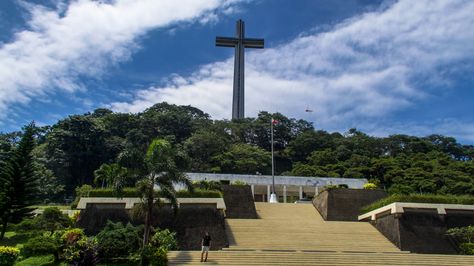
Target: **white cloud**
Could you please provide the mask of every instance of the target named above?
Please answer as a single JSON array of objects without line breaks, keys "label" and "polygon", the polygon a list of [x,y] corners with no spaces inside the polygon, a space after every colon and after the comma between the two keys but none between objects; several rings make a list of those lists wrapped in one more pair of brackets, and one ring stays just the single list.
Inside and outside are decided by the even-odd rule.
[{"label": "white cloud", "polygon": [[[370,12],[343,22],[322,33],[313,33],[301,36],[287,44],[258,51],[248,51],[246,55],[246,115],[253,116],[260,110],[279,111],[291,116],[303,117],[306,105],[315,110],[311,117],[306,114],[306,118],[316,122],[318,127],[333,130],[347,129],[355,121],[378,119],[410,106],[432,94],[439,86],[449,84],[449,77],[439,76],[439,69],[454,66],[459,67],[459,62],[473,62],[474,54],[472,47],[474,40],[474,1],[450,0],[437,1],[427,0],[403,0],[378,11]],[[233,62],[232,58],[225,61],[213,63],[202,67],[189,77],[179,77],[165,86],[148,88],[138,91],[131,102],[112,103],[111,107],[117,111],[138,112],[160,101],[196,106],[209,113],[215,118],[229,118],[231,113]]]},{"label": "white cloud", "polygon": [[68,4],[64,1],[57,0],[57,9],[49,9],[43,6],[21,2],[31,15],[27,29],[17,32],[11,42],[0,44],[0,119],[5,118],[12,112],[9,108],[14,104],[26,104],[33,98],[40,97],[54,93],[59,89],[71,92],[84,89],[76,78],[83,76],[100,77],[108,66],[116,64],[128,59],[134,51],[138,48],[137,39],[151,29],[167,27],[174,25],[179,22],[202,22],[215,20],[220,9],[224,12],[233,6],[236,0],[180,0],[178,5],[176,0],[124,0],[104,1],[82,0],[73,1]]}]

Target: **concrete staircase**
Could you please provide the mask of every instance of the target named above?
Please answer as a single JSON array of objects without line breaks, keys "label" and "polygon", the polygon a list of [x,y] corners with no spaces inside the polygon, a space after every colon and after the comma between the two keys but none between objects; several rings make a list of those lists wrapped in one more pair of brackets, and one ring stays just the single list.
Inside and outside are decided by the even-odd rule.
[{"label": "concrete staircase", "polygon": [[[210,251],[207,264],[212,265],[474,265],[474,257],[464,256],[443,255],[411,254],[401,251],[369,224],[361,222],[325,222],[311,204],[281,204],[255,203],[257,211],[261,219],[226,219],[229,248],[225,248],[221,251]],[[170,265],[200,265],[200,251],[175,251],[169,253]]]}]

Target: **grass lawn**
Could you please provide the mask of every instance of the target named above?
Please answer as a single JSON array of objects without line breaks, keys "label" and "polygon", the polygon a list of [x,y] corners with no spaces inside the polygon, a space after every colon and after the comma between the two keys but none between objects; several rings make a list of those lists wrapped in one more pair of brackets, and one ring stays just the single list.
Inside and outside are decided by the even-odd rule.
[{"label": "grass lawn", "polygon": [[52,255],[46,255],[42,256],[39,256],[31,257],[16,263],[15,266],[66,266],[66,264],[64,263],[55,263],[54,260],[54,256]]},{"label": "grass lawn", "polygon": [[15,232],[11,231],[7,231],[5,234],[5,235],[4,239],[0,240],[0,245],[7,246],[11,246],[15,247],[20,248],[22,247],[24,243],[26,243],[30,236],[23,234],[18,234]]},{"label": "grass lawn", "polygon": [[56,207],[61,210],[69,210],[71,209],[70,205],[35,205],[33,206],[32,207],[32,208],[41,209],[49,208],[52,207]]}]

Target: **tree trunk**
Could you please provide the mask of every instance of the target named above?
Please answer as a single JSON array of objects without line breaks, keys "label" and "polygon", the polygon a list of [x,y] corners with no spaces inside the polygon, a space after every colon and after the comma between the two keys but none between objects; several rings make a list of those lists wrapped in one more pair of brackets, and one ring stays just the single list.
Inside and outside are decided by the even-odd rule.
[{"label": "tree trunk", "polygon": [[152,178],[151,186],[148,193],[146,210],[145,217],[144,235],[143,240],[143,247],[144,247],[149,243],[149,239],[152,223],[153,208],[154,198],[154,192],[153,188],[154,184],[154,178]]},{"label": "tree trunk", "polygon": [[0,240],[3,240],[7,227],[7,223],[8,223],[7,219],[5,218],[3,222],[1,231],[0,236]]},{"label": "tree trunk", "polygon": [[[145,223],[144,228],[143,245],[144,250],[146,246],[149,242],[150,233],[152,224],[153,206],[154,200],[154,189],[153,191],[154,183],[154,178],[152,178],[151,186],[148,193],[147,198],[147,205],[145,211]],[[146,257],[142,254],[141,261],[141,266],[144,266],[149,265],[148,258]]]}]

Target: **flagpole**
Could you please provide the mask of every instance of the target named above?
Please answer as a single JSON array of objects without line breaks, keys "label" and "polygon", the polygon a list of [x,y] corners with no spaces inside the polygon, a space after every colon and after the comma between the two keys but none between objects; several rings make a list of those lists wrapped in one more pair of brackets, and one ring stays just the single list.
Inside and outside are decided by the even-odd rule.
[{"label": "flagpole", "polygon": [[275,187],[274,170],[274,137],[273,128],[273,124],[274,122],[272,117],[271,122],[271,148],[272,172],[272,193],[275,194]]},{"label": "flagpole", "polygon": [[274,132],[273,128],[274,120],[272,116],[271,121],[271,157],[272,163],[271,161],[272,173],[272,193],[270,197],[270,203],[278,203],[278,200],[276,196],[275,190],[275,186],[274,167]]}]

